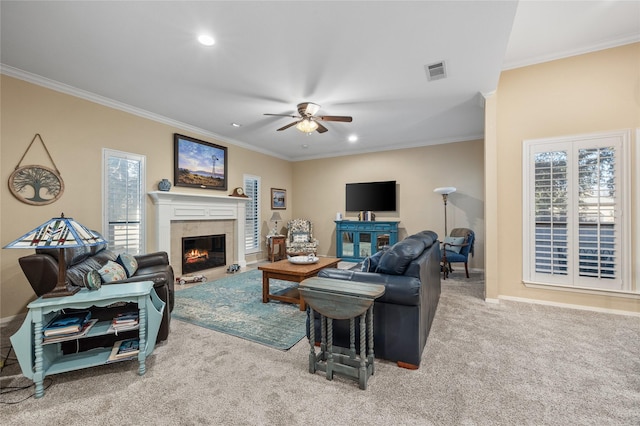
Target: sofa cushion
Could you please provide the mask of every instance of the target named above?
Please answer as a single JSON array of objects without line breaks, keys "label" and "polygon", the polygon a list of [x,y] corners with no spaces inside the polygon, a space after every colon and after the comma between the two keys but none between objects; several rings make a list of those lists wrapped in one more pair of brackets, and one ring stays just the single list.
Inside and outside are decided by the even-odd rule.
[{"label": "sofa cushion", "polygon": [[138,262],[134,256],[127,253],[122,253],[116,258],[116,263],[120,264],[125,270],[127,278],[133,276],[138,268]]},{"label": "sofa cushion", "polygon": [[392,275],[402,275],[411,261],[419,256],[425,250],[425,244],[422,239],[412,238],[408,238],[395,244],[382,255],[378,264],[377,272]]},{"label": "sofa cushion", "polygon": [[431,231],[422,231],[420,232],[407,237],[407,239],[418,239],[423,241],[425,245],[425,248],[429,248],[438,239],[438,235],[435,232]]},{"label": "sofa cushion", "polygon": [[116,262],[109,260],[102,268],[98,270],[101,277],[104,282],[109,283],[113,281],[118,281],[126,279],[126,273],[124,268]]},{"label": "sofa cushion", "polygon": [[[90,256],[90,247],[86,246],[70,248],[63,249],[64,253],[65,262],[67,267],[77,264],[81,262]],[[59,263],[59,256],[60,248],[37,248],[36,251],[37,254],[44,254],[52,256]]]}]

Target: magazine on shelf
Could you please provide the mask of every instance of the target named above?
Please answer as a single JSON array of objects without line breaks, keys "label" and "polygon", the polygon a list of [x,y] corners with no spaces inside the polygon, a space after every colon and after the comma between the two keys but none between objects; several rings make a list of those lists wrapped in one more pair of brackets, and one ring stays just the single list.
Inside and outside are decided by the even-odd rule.
[{"label": "magazine on shelf", "polygon": [[117,314],[113,319],[113,323],[116,324],[125,324],[138,323],[138,313],[137,311],[134,311],[130,312],[125,312]]},{"label": "magazine on shelf", "polygon": [[109,333],[113,333],[117,336],[119,332],[139,329],[138,311],[133,312],[126,312],[118,314],[113,318],[111,325],[108,331]]},{"label": "magazine on shelf", "polygon": [[136,357],[139,353],[139,341],[136,337],[131,339],[121,340],[115,342],[110,355],[107,361],[116,361]]},{"label": "magazine on shelf", "polygon": [[83,327],[91,318],[91,311],[81,311],[77,312],[60,314],[51,320],[44,328],[44,337],[57,336],[67,334],[80,332]]},{"label": "magazine on shelf", "polygon": [[70,340],[81,337],[85,336],[89,331],[98,321],[98,319],[92,319],[87,321],[79,332],[52,336],[48,337],[44,337],[43,342],[45,344],[60,342]]}]

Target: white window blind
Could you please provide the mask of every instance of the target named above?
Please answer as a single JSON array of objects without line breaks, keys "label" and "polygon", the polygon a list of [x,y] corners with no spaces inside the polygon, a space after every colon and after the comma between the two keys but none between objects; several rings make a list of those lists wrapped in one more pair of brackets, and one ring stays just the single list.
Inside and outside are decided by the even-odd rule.
[{"label": "white window blind", "polygon": [[621,132],[614,134],[590,135],[578,137],[528,141],[524,143],[524,260],[524,280],[530,282],[602,289],[624,290],[630,288],[628,262],[624,261],[630,242],[625,231],[629,226],[624,213],[629,195],[625,185],[628,180],[628,159],[625,166],[627,133]]},{"label": "white window blind", "polygon": [[251,199],[246,205],[245,234],[245,249],[247,253],[254,253],[260,250],[260,236],[261,232],[260,225],[260,178],[256,176],[244,175],[244,186],[245,194]]},{"label": "white window blind", "polygon": [[105,238],[109,241],[108,247],[115,252],[127,252],[131,254],[139,254],[145,252],[144,239],[145,196],[144,192],[145,184],[145,157],[140,155],[105,149],[103,153],[103,229]]}]

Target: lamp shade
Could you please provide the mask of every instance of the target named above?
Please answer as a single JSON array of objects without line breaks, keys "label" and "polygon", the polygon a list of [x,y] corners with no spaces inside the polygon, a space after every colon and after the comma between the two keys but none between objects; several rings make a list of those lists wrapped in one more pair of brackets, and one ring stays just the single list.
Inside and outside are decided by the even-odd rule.
[{"label": "lamp shade", "polygon": [[435,192],[442,195],[447,195],[452,193],[456,191],[456,188],[454,187],[437,187],[439,188],[435,188],[434,191]]},{"label": "lamp shade", "polygon": [[53,218],[3,247],[6,248],[70,248],[86,246],[92,246],[108,242],[100,235],[90,230],[76,221],[72,218],[65,218],[63,213],[60,218]]},{"label": "lamp shade", "polygon": [[279,213],[280,212],[274,212],[271,217],[270,220],[272,222],[282,221],[282,219]]}]

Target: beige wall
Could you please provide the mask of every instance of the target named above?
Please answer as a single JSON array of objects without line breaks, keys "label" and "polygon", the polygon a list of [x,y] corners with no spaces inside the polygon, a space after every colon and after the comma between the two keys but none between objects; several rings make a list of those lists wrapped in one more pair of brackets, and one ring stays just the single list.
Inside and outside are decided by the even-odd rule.
[{"label": "beige wall", "polygon": [[399,220],[399,239],[423,230],[434,230],[443,240],[444,230],[444,207],[442,197],[432,191],[435,187],[456,186],[457,192],[449,196],[447,210],[449,231],[456,227],[470,227],[477,233],[475,254],[470,263],[470,268],[484,268],[484,249],[483,154],[483,141],[470,141],[431,146],[325,159],[294,162],[294,216],[312,219],[314,223],[314,234],[320,241],[319,252],[324,255],[335,255],[336,251],[334,220],[337,212],[342,212],[346,219],[357,220],[354,212],[345,213],[345,183],[396,180],[398,193],[397,212],[378,213],[375,220]]},{"label": "beige wall", "polygon": [[[640,312],[640,302],[636,299],[574,293],[563,291],[527,288],[522,283],[522,141],[528,139],[589,133],[621,129],[635,129],[640,127],[640,42],[616,48],[503,72],[500,79],[495,101],[495,114],[496,138],[487,138],[487,168],[491,163],[497,165],[497,178],[489,180],[486,193],[497,193],[497,215],[488,218],[487,228],[498,230],[489,236],[499,259],[495,266],[487,265],[487,293],[489,297],[504,296],[518,297],[612,309]],[[638,212],[633,212],[633,229],[638,229]],[[631,191],[637,196],[638,188],[633,186]],[[632,168],[637,173],[639,164],[635,164]],[[637,261],[638,253],[631,257]]]},{"label": "beige wall", "polygon": [[[92,229],[101,230],[102,188],[101,165],[102,148],[107,148],[145,155],[147,160],[147,191],[156,190],[158,181],[163,177],[173,181],[173,133],[181,133],[228,147],[229,190],[225,192],[211,191],[217,195],[230,193],[232,188],[243,185],[243,173],[261,176],[263,188],[262,204],[263,234],[268,233],[270,212],[269,187],[292,189],[292,166],[289,162],[176,128],[2,75],[0,82],[1,96],[0,173],[3,184],[0,190],[0,244],[3,246],[52,217],[60,216],[61,211]],[[65,191],[60,200],[45,206],[33,206],[18,201],[9,191],[6,182],[32,139],[36,133],[41,134],[64,181]],[[18,264],[18,258],[33,252],[28,250],[6,250],[0,250],[0,318],[10,317],[25,310],[26,304],[35,297]],[[29,151],[22,165],[37,164],[53,167],[38,140]],[[147,199],[147,251],[155,249],[154,221],[155,215],[152,202]],[[204,193],[201,189],[173,188],[172,191]],[[247,261],[265,257],[264,253],[247,256]],[[291,206],[282,214],[288,216]]]}]

